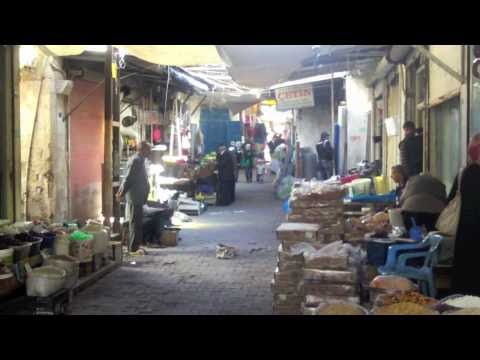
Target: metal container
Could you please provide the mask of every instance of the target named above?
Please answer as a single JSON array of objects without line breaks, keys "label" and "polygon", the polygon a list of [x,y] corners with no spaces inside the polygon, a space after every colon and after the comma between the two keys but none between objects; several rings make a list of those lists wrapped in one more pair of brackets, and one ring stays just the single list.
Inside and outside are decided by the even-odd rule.
[{"label": "metal container", "polygon": [[20,262],[20,261],[28,259],[30,252],[32,244],[28,242],[17,246],[12,246],[12,247],[14,251],[14,260],[13,258],[14,263]]}]

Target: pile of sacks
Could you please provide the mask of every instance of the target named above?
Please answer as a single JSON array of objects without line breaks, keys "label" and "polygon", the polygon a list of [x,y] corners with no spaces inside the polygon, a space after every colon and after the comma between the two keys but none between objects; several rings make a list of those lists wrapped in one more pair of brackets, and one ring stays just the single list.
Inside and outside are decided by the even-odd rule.
[{"label": "pile of sacks", "polygon": [[317,238],[318,231],[320,227],[315,224],[289,223],[283,223],[276,229],[277,238],[280,242],[278,253],[277,265],[271,285],[273,296],[273,313],[286,315],[295,314],[301,314],[301,309],[302,297],[298,292],[298,286],[303,276],[304,259],[303,252],[306,246],[319,246]]},{"label": "pile of sacks", "polygon": [[285,250],[282,245],[279,245],[278,253],[277,266],[275,270],[274,277],[271,283],[271,288],[273,295],[273,314],[282,315],[297,315],[301,314],[301,309],[302,297],[298,292],[298,287],[303,275],[304,260],[302,251],[289,250]]},{"label": "pile of sacks", "polygon": [[299,295],[303,297],[302,310],[303,314],[315,314],[318,308],[326,304],[339,303],[345,303],[360,304],[360,284],[362,277],[362,265],[365,258],[365,254],[360,248],[338,241],[325,246],[319,250],[307,246],[303,252],[305,263],[302,280],[299,284]]},{"label": "pile of sacks", "polygon": [[317,241],[327,244],[341,239],[345,231],[343,199],[346,193],[343,186],[327,184],[313,180],[309,182],[304,181],[297,186],[292,192],[289,202],[290,213],[288,214],[287,221],[297,223],[309,223],[318,224],[320,227],[317,233]]}]

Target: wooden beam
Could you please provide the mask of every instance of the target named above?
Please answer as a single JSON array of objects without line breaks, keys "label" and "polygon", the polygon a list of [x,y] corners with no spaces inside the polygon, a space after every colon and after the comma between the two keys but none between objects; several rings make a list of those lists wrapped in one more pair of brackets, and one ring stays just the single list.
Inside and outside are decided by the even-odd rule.
[{"label": "wooden beam", "polygon": [[104,71],[105,81],[104,122],[104,155],[102,183],[102,213],[105,218],[106,223],[108,223],[113,211],[113,191],[112,186],[113,176],[112,153],[112,138],[113,106],[113,85],[112,72],[117,70],[113,65],[113,49],[111,45],[107,45],[107,49],[105,59],[105,66]]}]

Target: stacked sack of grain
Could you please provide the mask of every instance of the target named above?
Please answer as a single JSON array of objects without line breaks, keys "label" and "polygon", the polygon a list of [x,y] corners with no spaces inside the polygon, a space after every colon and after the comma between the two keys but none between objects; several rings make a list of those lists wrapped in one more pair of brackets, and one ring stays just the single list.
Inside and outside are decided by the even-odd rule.
[{"label": "stacked sack of grain", "polygon": [[308,249],[317,244],[317,234],[319,229],[319,225],[313,224],[291,223],[283,223],[276,229],[277,238],[281,243],[278,250],[278,260],[271,286],[273,297],[273,314],[300,314],[302,298],[298,293],[298,285],[303,276],[304,259],[303,252]]},{"label": "stacked sack of grain", "polygon": [[359,282],[361,278],[361,266],[364,256],[361,250],[350,245],[340,241],[324,246],[321,250],[307,251],[304,252],[305,263],[303,279],[299,284],[299,292],[303,297],[303,302],[302,309],[304,314],[316,314],[319,307],[325,304],[340,303],[349,303],[360,304],[359,289]]},{"label": "stacked sack of grain", "polygon": [[302,298],[298,293],[298,285],[302,278],[304,262],[303,254],[301,250],[285,250],[280,243],[278,251],[277,268],[275,269],[274,276],[271,283],[271,288],[273,295],[273,313],[279,315],[290,315],[301,314],[301,308]]},{"label": "stacked sack of grain", "polygon": [[325,244],[340,240],[344,233],[343,200],[345,193],[345,189],[343,186],[327,184],[313,180],[309,182],[303,182],[293,190],[289,202],[290,212],[287,218],[289,222],[311,223],[318,224],[320,228],[317,236],[317,240]]}]

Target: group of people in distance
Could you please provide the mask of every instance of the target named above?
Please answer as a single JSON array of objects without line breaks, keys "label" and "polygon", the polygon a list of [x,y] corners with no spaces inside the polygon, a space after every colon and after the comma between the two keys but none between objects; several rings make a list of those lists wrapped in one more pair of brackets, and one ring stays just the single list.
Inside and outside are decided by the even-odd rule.
[{"label": "group of people in distance", "polygon": [[392,166],[391,178],[397,185],[396,193],[397,205],[402,211],[405,227],[409,230],[413,225],[413,220],[417,226],[424,226],[427,231],[436,231],[436,223],[441,213],[455,197],[458,191],[461,198],[459,222],[455,238],[454,258],[452,280],[452,289],[454,293],[480,295],[480,281],[475,277],[480,271],[480,263],[477,258],[480,251],[480,192],[477,187],[480,182],[480,132],[473,136],[468,147],[468,159],[467,166],[460,170],[448,195],[444,184],[438,179],[429,174],[422,173],[422,158],[423,154],[421,134],[411,121],[404,124],[405,138],[400,144],[401,165]]}]

